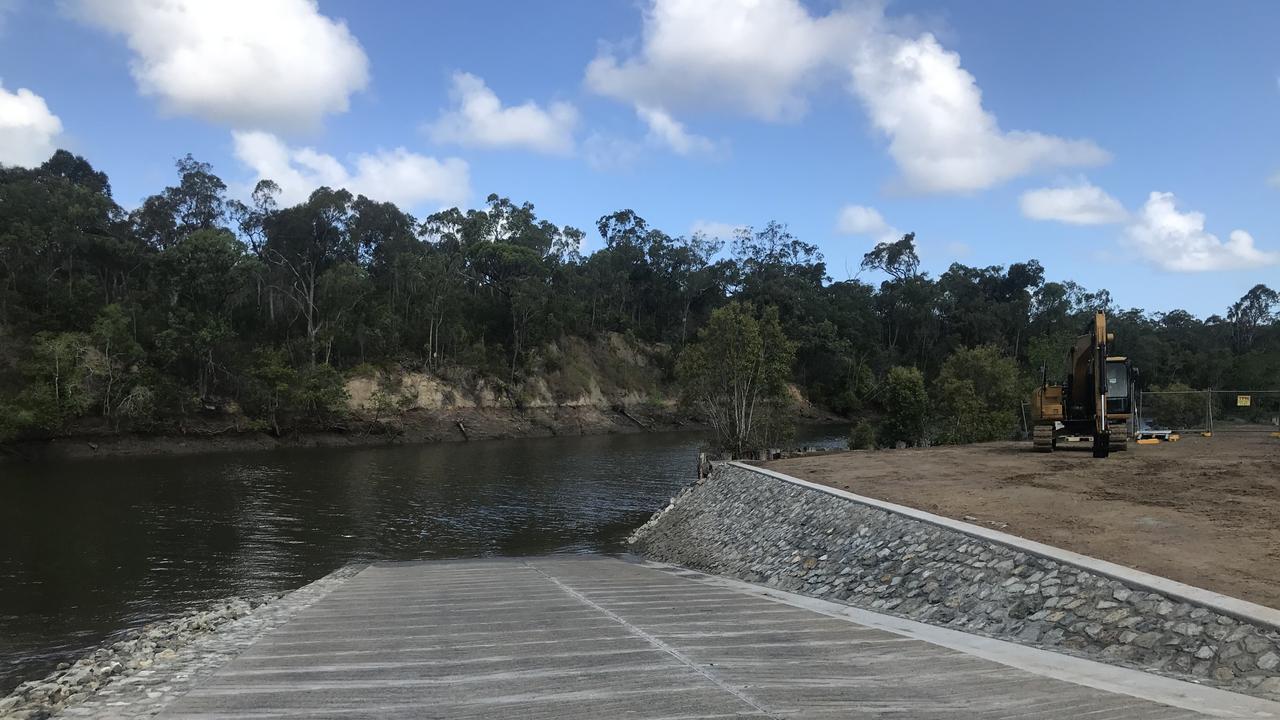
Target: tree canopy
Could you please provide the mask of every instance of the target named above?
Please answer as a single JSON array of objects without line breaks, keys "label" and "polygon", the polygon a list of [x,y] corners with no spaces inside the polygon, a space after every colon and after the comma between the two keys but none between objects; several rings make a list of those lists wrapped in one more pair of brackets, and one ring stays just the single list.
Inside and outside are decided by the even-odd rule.
[{"label": "tree canopy", "polygon": [[[564,338],[620,333],[675,354],[705,332],[721,333],[723,323],[781,336],[791,350],[785,375],[810,401],[850,416],[885,414],[890,368],[913,368],[936,396],[940,382],[981,391],[991,386],[976,367],[947,359],[973,348],[1017,371],[1021,392],[1045,370],[1059,377],[1067,348],[1094,309],[1108,310],[1120,350],[1143,370],[1141,383],[1269,389],[1280,383],[1280,298],[1262,283],[1217,315],[1201,319],[1184,311],[1152,312],[1116,307],[1106,290],[1088,290],[1069,280],[1051,280],[1036,260],[982,268],[956,263],[935,278],[921,271],[914,233],[870,249],[862,263],[868,278],[832,282],[819,249],[778,222],[740,230],[731,243],[663,232],[631,208],[602,215],[590,244],[584,231],[541,218],[533,204],[491,194],[479,209],[451,208],[420,218],[382,201],[323,186],[297,205],[280,206],[278,185],[264,179],[246,199],[234,198],[212,167],[189,156],[177,160],[175,181],[127,212],[114,200],[109,179],[83,158],[61,150],[37,169],[0,167],[0,433],[58,434],[80,419],[95,419],[123,429],[180,424],[187,418],[236,406],[278,432],[307,421],[325,422],[340,410],[342,374],[364,363],[437,371],[463,367],[502,383],[514,383],[543,371],[546,348]],[[1003,389],[999,400],[972,399],[957,415],[1010,402]]]}]

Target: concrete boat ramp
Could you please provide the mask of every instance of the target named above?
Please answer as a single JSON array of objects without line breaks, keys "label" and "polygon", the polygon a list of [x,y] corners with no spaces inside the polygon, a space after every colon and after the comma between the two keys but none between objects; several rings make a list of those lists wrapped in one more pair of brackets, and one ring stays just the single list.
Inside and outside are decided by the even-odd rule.
[{"label": "concrete boat ramp", "polygon": [[1278,717],[1280,704],[917,623],[676,568],[597,557],[558,557],[371,565],[267,634],[165,709],[164,718],[658,718],[686,720],[722,718],[969,718],[1102,720],[1116,718]]}]

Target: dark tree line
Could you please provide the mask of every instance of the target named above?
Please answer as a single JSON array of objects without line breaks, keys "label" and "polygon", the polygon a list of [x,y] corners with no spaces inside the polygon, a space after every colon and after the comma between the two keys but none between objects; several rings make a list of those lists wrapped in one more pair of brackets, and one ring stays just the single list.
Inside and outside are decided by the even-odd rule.
[{"label": "dark tree line", "polygon": [[605,215],[595,225],[604,248],[581,256],[584,231],[538,218],[533,205],[491,195],[481,210],[451,209],[418,219],[392,205],[336,188],[319,187],[303,204],[281,208],[275,183],[261,181],[247,203],[233,199],[210,166],[187,157],[177,162],[178,180],[127,213],[114,201],[108,178],[81,158],[61,150],[38,169],[0,168],[0,434],[57,434],[84,417],[137,430],[231,407],[278,431],[301,424],[329,422],[343,412],[343,373],[362,363],[435,371],[461,367],[511,385],[541,371],[543,348],[561,338],[615,332],[678,349],[694,338],[714,310],[732,302],[776,309],[779,324],[795,350],[792,379],[815,402],[850,416],[878,410],[888,369],[908,365],[933,384],[954,352],[981,346],[1015,362],[1024,382],[1044,363],[1055,369],[1072,338],[1095,307],[1109,310],[1123,349],[1143,370],[1144,383],[1275,388],[1280,371],[1277,293],[1260,284],[1221,315],[1201,320],[1184,311],[1157,313],[1114,308],[1107,291],[1091,292],[1069,281],[1047,281],[1038,261],[983,268],[955,264],[936,278],[920,272],[912,234],[866,254],[864,268],[888,277],[877,286],[856,279],[832,283],[819,250],[774,222],[730,241],[666,234],[629,209]]}]

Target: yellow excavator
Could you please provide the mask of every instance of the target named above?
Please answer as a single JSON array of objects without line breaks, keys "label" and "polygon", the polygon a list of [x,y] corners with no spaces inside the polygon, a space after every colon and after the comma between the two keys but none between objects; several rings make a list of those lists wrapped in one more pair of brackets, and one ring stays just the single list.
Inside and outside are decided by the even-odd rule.
[{"label": "yellow excavator", "polygon": [[1043,452],[1053,452],[1061,442],[1091,442],[1094,458],[1106,458],[1111,451],[1126,451],[1133,417],[1135,371],[1126,357],[1109,355],[1109,347],[1114,340],[1114,334],[1108,332],[1105,312],[1098,311],[1084,334],[1078,337],[1069,353],[1066,380],[1061,384],[1049,384],[1046,370],[1042,368],[1042,385],[1035,390],[1032,400],[1034,449]]}]

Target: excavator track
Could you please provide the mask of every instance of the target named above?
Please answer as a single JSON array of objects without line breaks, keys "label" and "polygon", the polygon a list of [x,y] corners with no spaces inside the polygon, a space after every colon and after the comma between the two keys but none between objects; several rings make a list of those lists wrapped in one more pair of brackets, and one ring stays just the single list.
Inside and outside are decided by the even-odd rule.
[{"label": "excavator track", "polygon": [[1052,425],[1035,425],[1033,432],[1033,445],[1035,450],[1039,452],[1053,452],[1055,448],[1054,435],[1054,429]]},{"label": "excavator track", "polygon": [[1122,424],[1112,424],[1110,436],[1111,437],[1110,448],[1110,452],[1125,451],[1128,449],[1128,444],[1129,438],[1127,425]]}]

